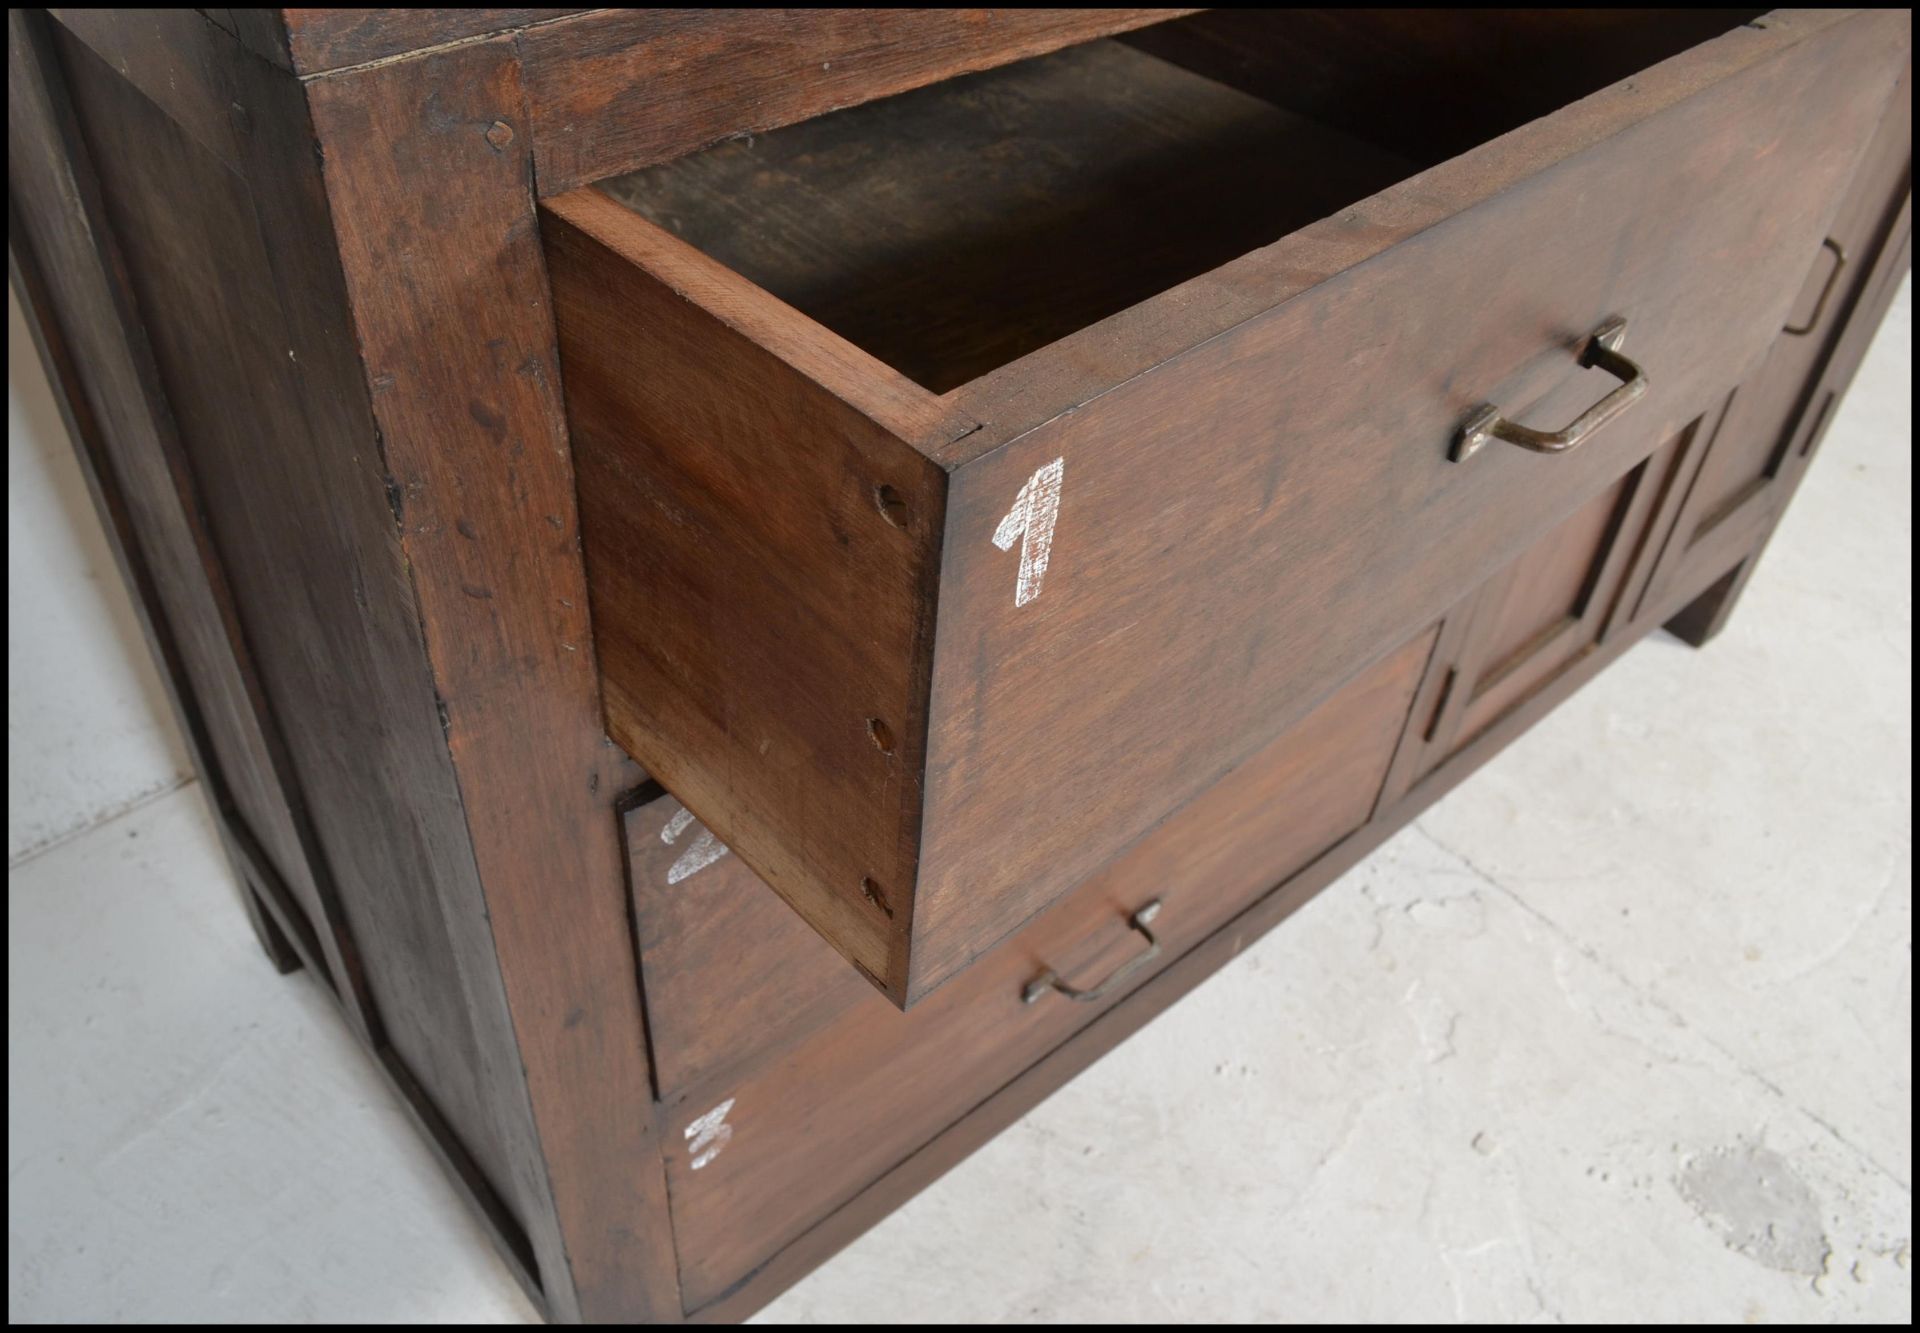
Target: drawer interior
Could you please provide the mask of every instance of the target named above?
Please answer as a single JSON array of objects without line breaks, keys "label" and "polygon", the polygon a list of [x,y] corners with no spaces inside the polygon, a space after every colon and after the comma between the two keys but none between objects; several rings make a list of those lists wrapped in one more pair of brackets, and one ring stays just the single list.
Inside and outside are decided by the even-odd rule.
[{"label": "drawer interior", "polygon": [[932,391],[943,394],[1095,322],[1313,223],[1420,171],[1746,21],[1755,11],[1237,10],[1196,15],[852,108],[601,182],[608,194]]}]

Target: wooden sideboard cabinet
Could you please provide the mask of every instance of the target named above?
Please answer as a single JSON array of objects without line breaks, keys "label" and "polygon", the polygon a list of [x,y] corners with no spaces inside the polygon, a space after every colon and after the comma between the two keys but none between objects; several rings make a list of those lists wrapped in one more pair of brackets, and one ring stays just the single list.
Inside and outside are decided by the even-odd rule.
[{"label": "wooden sideboard cabinet", "polygon": [[277,967],[312,973],[385,1072],[540,1309],[562,1321],[733,1320],[764,1303],[1230,959],[1655,626],[1703,644],[1735,604],[1910,258],[1910,17],[1902,10],[14,10],[9,11],[11,269],[212,801],[258,937]]}]

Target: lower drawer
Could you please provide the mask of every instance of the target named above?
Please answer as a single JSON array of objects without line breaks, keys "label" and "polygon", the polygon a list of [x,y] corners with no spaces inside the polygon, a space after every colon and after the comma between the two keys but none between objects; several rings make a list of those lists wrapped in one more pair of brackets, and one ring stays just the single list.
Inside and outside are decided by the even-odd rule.
[{"label": "lower drawer", "polygon": [[[1285,735],[1228,775],[955,982],[904,1015],[849,974],[831,950],[668,797],[631,811],[628,832],[650,1024],[667,1115],[668,1175],[684,1297],[689,1311],[704,1305],[1179,955],[1368,820],[1433,644],[1430,631],[1373,666]],[[1050,971],[1077,988],[1091,988],[1147,951],[1147,936],[1131,919],[1152,901],[1160,908],[1147,924],[1158,951],[1095,1001],[1075,1001],[1048,987],[1030,1003],[1023,995]]]}]

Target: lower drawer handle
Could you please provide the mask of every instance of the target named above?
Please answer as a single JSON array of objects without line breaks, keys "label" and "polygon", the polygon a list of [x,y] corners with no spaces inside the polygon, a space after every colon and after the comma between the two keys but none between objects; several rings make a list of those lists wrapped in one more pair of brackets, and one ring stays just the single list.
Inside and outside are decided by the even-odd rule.
[{"label": "lower drawer handle", "polygon": [[1053,969],[1049,969],[1028,983],[1022,992],[1023,1003],[1032,1004],[1052,990],[1072,1000],[1091,1003],[1102,1000],[1161,953],[1161,943],[1148,927],[1161,909],[1161,901],[1155,898],[1137,909],[1129,919],[1129,925],[1145,939],[1147,948],[1127,961],[1104,979],[1090,988],[1081,989],[1064,982]]},{"label": "lower drawer handle", "polygon": [[1454,461],[1465,461],[1490,439],[1498,439],[1541,454],[1569,452],[1644,395],[1650,385],[1645,370],[1618,350],[1624,338],[1626,320],[1616,317],[1606,321],[1587,339],[1578,361],[1584,367],[1602,369],[1623,382],[1564,429],[1552,432],[1539,431],[1505,419],[1491,403],[1477,408],[1461,425],[1449,457]]},{"label": "lower drawer handle", "polygon": [[1794,336],[1803,336],[1813,331],[1819,324],[1842,271],[1848,262],[1844,248],[1829,236],[1822,243],[1823,249],[1834,255],[1834,261],[1817,299],[1813,311],[1802,324],[1783,326],[1783,333]]}]

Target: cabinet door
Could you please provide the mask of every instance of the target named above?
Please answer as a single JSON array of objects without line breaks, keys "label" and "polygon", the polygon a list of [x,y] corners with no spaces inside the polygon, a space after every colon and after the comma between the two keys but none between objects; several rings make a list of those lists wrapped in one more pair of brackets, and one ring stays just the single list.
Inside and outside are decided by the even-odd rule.
[{"label": "cabinet door", "polygon": [[1817,372],[1828,334],[1837,323],[1835,289],[1845,288],[1850,249],[1831,237],[1810,270],[1796,307],[1803,322],[1787,324],[1758,368],[1729,397],[1689,479],[1657,573],[1647,589],[1651,601],[1664,602],[1685,583],[1707,584],[1738,562],[1772,524],[1797,472],[1805,463],[1835,400],[1833,391],[1819,391]]},{"label": "cabinet door", "polygon": [[1683,488],[1684,495],[1644,596],[1645,608],[1670,608],[1720,579],[1747,557],[1772,527],[1819,440],[1844,385],[1830,382],[1824,371],[1866,290],[1899,196],[1890,205],[1886,183],[1900,177],[1911,150],[1911,76],[1902,79],[1827,238],[1810,256],[1802,287],[1787,320],[1758,367],[1735,388]]},{"label": "cabinet door", "polygon": [[1389,799],[1399,794],[1566,671],[1606,638],[1648,562],[1642,558],[1676,476],[1690,457],[1702,423],[1698,419],[1593,498],[1479,588],[1449,614],[1436,647],[1436,667],[1413,715],[1426,720],[1403,744],[1387,787]]}]

